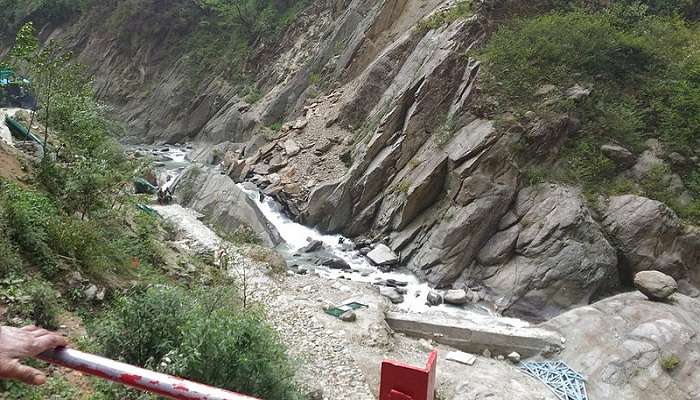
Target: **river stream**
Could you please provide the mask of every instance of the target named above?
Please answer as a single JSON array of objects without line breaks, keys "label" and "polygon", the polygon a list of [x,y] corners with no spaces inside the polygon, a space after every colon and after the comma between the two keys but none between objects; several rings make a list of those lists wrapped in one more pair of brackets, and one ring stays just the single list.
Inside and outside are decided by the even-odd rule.
[{"label": "river stream", "polygon": [[[527,322],[515,319],[496,316],[486,305],[481,304],[458,307],[448,305],[428,306],[426,299],[430,289],[427,283],[421,281],[408,270],[403,269],[387,272],[383,272],[369,262],[367,258],[355,250],[351,240],[340,235],[324,234],[314,229],[292,221],[282,210],[281,206],[272,198],[268,196],[261,197],[259,191],[248,183],[238,185],[255,202],[262,213],[278,231],[284,242],[277,249],[285,258],[289,264],[304,266],[316,271],[322,277],[338,281],[341,288],[343,280],[373,283],[390,280],[405,283],[404,301],[393,306],[396,311],[416,313],[437,313],[479,323],[518,326],[528,326]],[[162,187],[170,188],[174,186],[184,170],[192,162],[189,158],[190,150],[181,146],[137,146],[129,149],[154,158],[159,180]],[[207,249],[215,249],[221,243],[221,239],[199,219],[203,216],[195,211],[177,204],[152,206],[165,218],[178,225],[188,237]],[[332,269],[315,265],[303,265],[296,256],[301,248],[307,245],[311,239],[321,241],[328,252],[348,263],[351,267],[350,271]]]}]

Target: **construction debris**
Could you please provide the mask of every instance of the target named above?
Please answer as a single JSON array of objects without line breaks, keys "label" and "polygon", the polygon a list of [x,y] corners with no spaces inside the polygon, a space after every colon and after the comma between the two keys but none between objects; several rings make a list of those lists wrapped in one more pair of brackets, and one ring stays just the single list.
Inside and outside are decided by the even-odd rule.
[{"label": "construction debris", "polygon": [[446,359],[452,361],[471,366],[475,363],[476,359],[476,355],[459,351],[454,351],[447,354]]},{"label": "construction debris", "polygon": [[520,364],[519,367],[523,372],[541,381],[561,400],[588,400],[585,384],[585,378],[562,361],[556,361],[554,362],[525,362]]}]

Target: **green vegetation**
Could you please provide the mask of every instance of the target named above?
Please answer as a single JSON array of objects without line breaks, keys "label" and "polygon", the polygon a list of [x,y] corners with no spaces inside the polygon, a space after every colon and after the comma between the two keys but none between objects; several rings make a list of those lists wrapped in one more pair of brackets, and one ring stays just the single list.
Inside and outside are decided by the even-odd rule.
[{"label": "green vegetation", "polygon": [[680,363],[680,361],[678,357],[674,354],[671,355],[666,357],[661,358],[660,361],[661,365],[663,369],[669,372],[674,370]]},{"label": "green vegetation", "polygon": [[[583,185],[588,194],[611,193],[611,183],[623,167],[606,157],[599,148],[604,144],[619,143],[638,155],[644,148],[643,143],[648,138],[661,138],[666,150],[691,155],[700,140],[700,27],[677,14],[688,14],[690,5],[683,2],[650,1],[645,4],[630,1],[599,9],[572,7],[572,2],[561,2],[561,10],[531,17],[518,17],[495,33],[480,54],[485,62],[485,90],[498,97],[502,112],[509,111],[516,115],[523,115],[528,109],[544,120],[556,115],[567,114],[580,120],[580,130],[568,140],[561,153],[562,162],[545,177],[538,170],[536,176],[528,176],[526,181],[558,180]],[[700,208],[700,197],[688,209],[669,202],[678,213],[691,221],[699,221],[691,210]],[[654,182],[640,182],[642,194],[668,202],[668,194],[647,188]],[[568,96],[566,91],[576,85],[590,89],[592,93],[580,97]],[[692,186],[692,173],[681,169],[672,171],[685,177],[685,185]],[[555,88],[541,95],[536,92],[547,84]],[[616,184],[615,192],[623,187]],[[527,150],[520,153],[528,157]]]},{"label": "green vegetation", "polygon": [[417,24],[415,29],[419,32],[427,32],[448,25],[453,22],[472,15],[472,11],[471,2],[466,0],[459,0],[457,3],[448,9],[440,12],[435,13],[424,19]]},{"label": "green vegetation", "polygon": [[272,123],[269,127],[269,129],[275,132],[279,132],[281,130],[283,123],[279,121],[278,122]]},{"label": "green vegetation", "polygon": [[397,189],[400,193],[407,194],[411,186],[411,184],[409,180],[404,179],[398,184]]},{"label": "green vegetation", "polygon": [[[167,235],[159,218],[134,207],[142,200],[131,192],[132,182],[148,166],[129,161],[113,138],[113,125],[105,116],[105,110],[96,100],[89,80],[79,66],[67,62],[71,56],[55,44],[39,47],[30,23],[19,32],[17,43],[6,62],[23,71],[36,83],[51,78],[55,84],[38,89],[41,110],[33,117],[41,127],[45,157],[29,166],[32,173],[29,181],[0,180],[0,303],[4,311],[2,324],[17,325],[36,324],[53,330],[64,324],[65,318],[85,321],[89,328],[89,337],[74,343],[111,357],[206,383],[271,399],[300,399],[293,382],[292,365],[273,330],[264,321],[265,314],[243,294],[246,305],[242,305],[236,291],[211,262],[204,261],[185,276],[177,269],[194,261],[168,250],[163,244]],[[0,383],[4,399],[147,399],[152,397],[99,381],[84,380],[85,388],[68,381],[56,369],[46,386],[38,389],[6,382]],[[107,290],[104,301],[86,301],[85,282],[72,279],[76,275]],[[257,240],[250,230],[243,229],[234,236],[240,242],[251,243]]]},{"label": "green vegetation", "polygon": [[143,288],[132,294],[117,301],[114,308],[93,327],[94,334],[103,352],[128,362],[210,383],[217,386],[265,398],[285,400],[300,398],[291,381],[292,371],[284,349],[277,341],[275,332],[264,322],[264,315],[258,310],[248,308],[243,311],[235,291],[228,286],[188,290],[172,287],[159,287]]},{"label": "green vegetation", "polygon": [[[247,60],[257,46],[262,42],[274,40],[297,16],[310,2],[306,0],[240,0],[236,1],[218,0],[195,0],[196,9],[192,11],[193,24],[198,28],[188,37],[185,47],[195,62],[192,64],[195,70],[193,75],[198,75],[196,71],[224,71],[231,80],[244,82],[248,81]],[[221,60],[228,60],[228,63],[221,63]]]}]

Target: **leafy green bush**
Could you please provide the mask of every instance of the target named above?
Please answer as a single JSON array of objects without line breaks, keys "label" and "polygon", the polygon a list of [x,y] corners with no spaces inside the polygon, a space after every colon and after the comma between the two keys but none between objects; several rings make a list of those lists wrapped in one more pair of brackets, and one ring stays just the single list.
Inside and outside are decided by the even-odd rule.
[{"label": "leafy green bush", "polygon": [[1,286],[4,299],[7,303],[7,319],[17,318],[16,317],[44,328],[54,330],[58,328],[58,317],[61,311],[58,301],[59,296],[57,291],[52,288],[51,285],[36,276],[29,280],[23,279],[14,279],[3,281]]},{"label": "leafy green bush", "polygon": [[291,379],[292,374],[289,361],[273,330],[265,324],[263,314],[250,308],[242,309],[234,292],[229,288],[223,287],[188,290],[171,287],[151,287],[119,299],[113,309],[93,327],[94,334],[104,354],[132,363],[149,367],[225,388],[265,398],[285,400],[299,398]]},{"label": "leafy green bush", "polygon": [[4,211],[2,208],[2,203],[0,203],[0,279],[5,278],[13,272],[20,270],[22,263],[17,247],[12,241],[10,236],[8,235],[9,229],[5,220],[4,219]]},{"label": "leafy green bush", "polygon": [[0,200],[4,213],[4,218],[7,222],[9,236],[12,240],[28,258],[44,272],[46,276],[51,276],[57,272],[58,262],[56,256],[49,245],[50,241],[49,226],[57,224],[56,219],[58,212],[55,206],[49,198],[34,191],[23,189],[18,185],[7,182],[0,182]]}]

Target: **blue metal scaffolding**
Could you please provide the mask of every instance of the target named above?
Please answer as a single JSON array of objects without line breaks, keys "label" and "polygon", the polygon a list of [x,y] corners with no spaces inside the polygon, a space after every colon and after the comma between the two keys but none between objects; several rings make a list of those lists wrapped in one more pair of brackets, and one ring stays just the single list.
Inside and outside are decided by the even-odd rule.
[{"label": "blue metal scaffolding", "polygon": [[523,362],[519,364],[519,368],[525,373],[541,381],[556,395],[559,400],[588,400],[585,384],[585,378],[562,361],[547,361],[543,362]]}]

